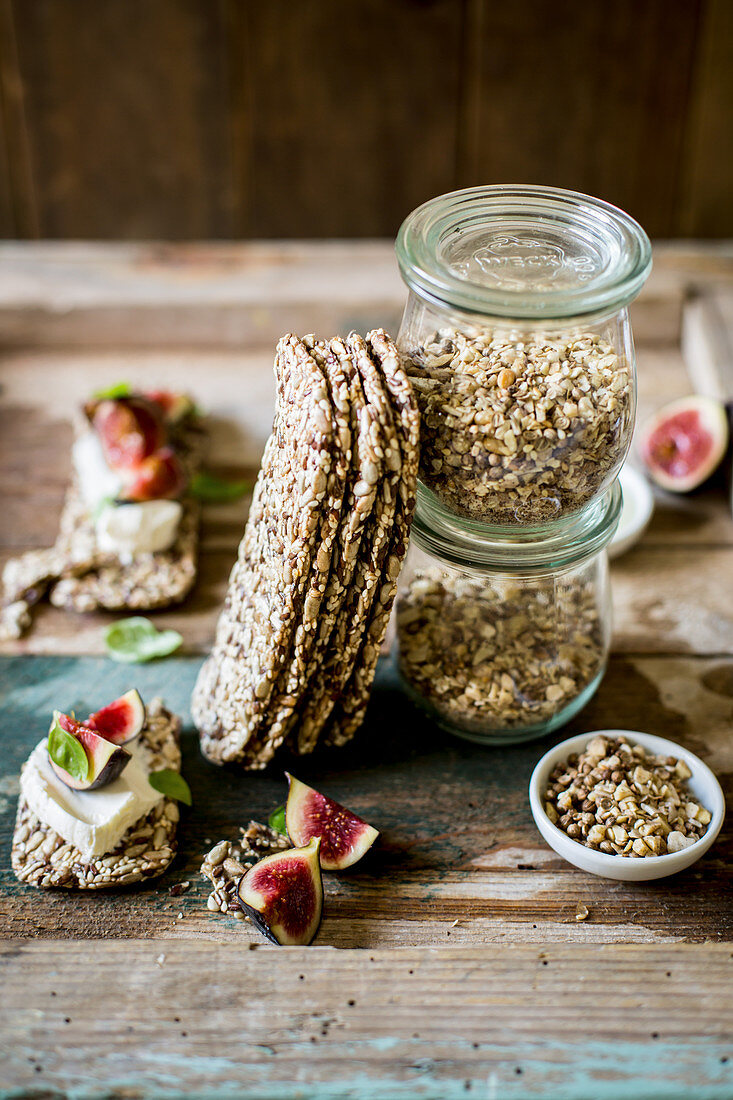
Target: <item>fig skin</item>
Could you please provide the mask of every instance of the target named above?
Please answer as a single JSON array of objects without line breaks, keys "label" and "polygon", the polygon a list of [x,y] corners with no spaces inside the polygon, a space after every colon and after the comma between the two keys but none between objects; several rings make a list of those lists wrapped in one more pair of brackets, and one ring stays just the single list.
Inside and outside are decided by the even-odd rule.
[{"label": "fig skin", "polygon": [[100,438],[107,462],[113,469],[136,467],[144,460],[155,453],[164,443],[165,433],[161,408],[140,395],[116,399],[104,399],[87,409],[92,423]]},{"label": "fig skin", "polygon": [[166,421],[170,424],[177,424],[194,413],[194,403],[187,394],[168,390],[152,390],[145,393],[146,398],[161,408]]},{"label": "fig skin", "polygon": [[107,785],[117,779],[132,758],[124,748],[107,740],[99,734],[64,714],[56,714],[56,718],[62,728],[73,736],[81,743],[89,762],[89,774],[85,780],[76,779],[58,765],[49,757],[49,762],[53,770],[60,780],[71,789],[79,791],[91,791]]},{"label": "fig skin", "polygon": [[318,856],[319,839],[315,838],[306,846],[272,854],[259,861],[241,877],[238,887],[238,896],[243,909],[260,932],[273,943],[285,946],[303,946],[311,943],[320,927],[323,903],[323,891],[321,869]]},{"label": "fig skin", "polygon": [[377,830],[343,806],[312,788],[286,772],[289,783],[289,791],[286,807],[286,826],[288,834],[293,843],[302,846],[315,837],[321,838],[319,858],[323,870],[340,871],[350,867],[363,857],[372,846],[379,835]]},{"label": "fig skin", "polygon": [[649,477],[664,490],[677,493],[691,492],[709,479],[719,466],[725,456],[729,442],[729,425],[725,406],[712,398],[696,395],[670,402],[660,410],[642,427],[640,439],[640,453]]},{"label": "fig skin", "polygon": [[146,713],[142,699],[137,689],[132,689],[90,716],[86,722],[86,727],[98,733],[107,740],[117,745],[125,745],[138,737],[145,723]]}]

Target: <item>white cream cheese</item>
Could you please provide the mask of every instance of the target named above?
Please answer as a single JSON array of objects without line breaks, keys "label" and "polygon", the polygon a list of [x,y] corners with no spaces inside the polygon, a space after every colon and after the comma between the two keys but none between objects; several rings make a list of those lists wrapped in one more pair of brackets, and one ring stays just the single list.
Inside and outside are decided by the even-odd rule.
[{"label": "white cream cheese", "polygon": [[79,436],[74,444],[72,454],[82,497],[94,520],[100,551],[119,554],[124,559],[131,560],[135,554],[160,552],[169,549],[175,541],[183,510],[179,501],[155,500],[140,502],[113,503],[123,486],[122,478],[107,464],[98,434],[91,430]]},{"label": "white cream cheese", "polygon": [[122,774],[112,783],[93,791],[75,791],[65,785],[54,772],[48,759],[45,737],[33,751],[21,774],[21,791],[32,811],[37,817],[80,851],[83,859],[88,860],[111,852],[122,838],[127,829],[150,811],[163,796],[152,788],[148,780],[149,769],[145,747],[134,741],[128,749],[132,757]]},{"label": "white cream cheese", "polygon": [[100,511],[96,523],[97,540],[101,551],[118,553],[122,556],[132,557],[136,554],[158,552],[168,549],[175,540],[182,513],[182,504],[173,500],[154,500],[138,503],[109,504]]}]

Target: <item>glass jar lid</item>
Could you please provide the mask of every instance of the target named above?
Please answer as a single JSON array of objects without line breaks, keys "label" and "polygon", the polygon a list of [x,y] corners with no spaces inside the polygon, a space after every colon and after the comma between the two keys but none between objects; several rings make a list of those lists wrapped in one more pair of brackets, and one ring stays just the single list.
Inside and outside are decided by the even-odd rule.
[{"label": "glass jar lid", "polygon": [[621,210],[601,200],[568,190],[527,185],[492,185],[448,193],[424,203],[409,215],[398,232],[396,251],[403,279],[420,297],[467,312],[503,318],[549,320],[614,312],[629,303],[639,292],[651,269],[651,245],[645,232],[637,222]]},{"label": "glass jar lid", "polygon": [[616,531],[622,510],[622,490],[617,479],[609,489],[579,514],[534,529],[488,527],[480,522],[462,518],[447,510],[435,496],[418,484],[417,504],[410,537],[420,549],[459,568],[519,575],[547,574],[577,565],[605,549]]}]

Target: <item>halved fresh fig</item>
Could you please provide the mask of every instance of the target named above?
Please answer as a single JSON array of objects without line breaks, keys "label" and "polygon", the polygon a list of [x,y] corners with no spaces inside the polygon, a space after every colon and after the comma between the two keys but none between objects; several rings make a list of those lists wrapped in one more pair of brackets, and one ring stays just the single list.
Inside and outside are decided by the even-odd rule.
[{"label": "halved fresh fig", "polygon": [[686,493],[702,485],[716,470],[725,455],[729,439],[729,426],[725,406],[711,398],[697,395],[674,401],[664,407],[643,426],[641,434],[640,452],[650,477],[661,487],[672,492]]},{"label": "halved fresh fig", "polygon": [[88,717],[86,724],[87,728],[95,731],[107,740],[117,745],[124,745],[138,736],[145,723],[146,711],[141,697],[137,689],[132,689]]},{"label": "halved fresh fig", "polygon": [[308,945],[316,935],[321,920],[323,900],[322,876],[318,855],[320,840],[314,837],[305,847],[289,849],[263,858],[243,875],[238,885],[238,896],[244,910],[261,933],[273,942],[282,945]]},{"label": "halved fresh fig", "polygon": [[166,420],[172,424],[178,423],[186,417],[192,414],[194,410],[194,404],[192,400],[187,394],[179,392],[166,390],[154,390],[146,392],[145,396],[161,408]]},{"label": "halved fresh fig", "polygon": [[315,837],[321,838],[320,863],[324,870],[340,871],[356,863],[371,847],[379,835],[378,831],[343,806],[286,773],[289,783],[289,793],[286,805],[286,826],[289,837],[297,845],[303,845]]},{"label": "halved fresh fig", "polygon": [[[53,770],[62,782],[72,789],[82,791],[98,789],[116,780],[132,758],[130,754],[123,748],[106,739],[100,734],[78,722],[69,716],[55,711],[54,716],[49,732],[49,761]],[[87,765],[85,774],[83,769],[73,768],[81,774],[73,774],[65,769],[58,761],[60,755],[59,746],[59,736],[56,730],[56,726],[76,740],[85,755]],[[69,756],[69,767],[81,760],[80,754]]]},{"label": "halved fresh fig", "polygon": [[88,413],[91,417],[92,423],[100,438],[106,459],[112,468],[135,467],[161,447],[165,436],[161,408],[141,395],[116,399],[104,399],[92,406],[88,406]]},{"label": "halved fresh fig", "polygon": [[186,477],[181,462],[171,447],[164,447],[147,457],[135,466],[129,468],[129,475],[118,499],[127,501],[142,502],[151,500],[174,499],[182,495],[186,485]]}]

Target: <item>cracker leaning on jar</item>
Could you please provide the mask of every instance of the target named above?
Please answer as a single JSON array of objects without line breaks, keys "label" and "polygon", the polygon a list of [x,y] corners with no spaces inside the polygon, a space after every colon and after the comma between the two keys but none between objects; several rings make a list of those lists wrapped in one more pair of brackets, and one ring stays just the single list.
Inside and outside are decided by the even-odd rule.
[{"label": "cracker leaning on jar", "polygon": [[408,372],[416,392],[422,420],[420,478],[454,513],[501,525],[544,523],[578,509],[598,493],[621,463],[628,447],[634,414],[632,379],[628,364],[599,333],[585,332],[560,337],[535,335],[520,337],[492,331],[442,329],[422,345],[408,350]]},{"label": "cracker leaning on jar", "polygon": [[204,435],[192,401],[185,395],[166,391],[134,392],[118,386],[108,396],[97,396],[86,404],[75,423],[75,441],[72,448],[73,478],[66,495],[56,542],[50,549],[32,550],[6,563],[0,597],[0,637],[19,637],[31,624],[31,608],[47,594],[53,605],[77,612],[97,610],[151,610],[183,601],[196,580],[199,504],[188,490],[202,458]]}]

